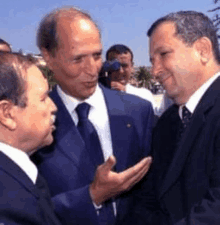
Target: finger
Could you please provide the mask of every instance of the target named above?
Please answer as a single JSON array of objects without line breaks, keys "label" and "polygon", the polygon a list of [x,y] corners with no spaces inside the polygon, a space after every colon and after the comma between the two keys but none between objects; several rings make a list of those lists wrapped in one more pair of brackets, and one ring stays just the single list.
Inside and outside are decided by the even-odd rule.
[{"label": "finger", "polygon": [[116,158],[112,155],[113,156],[110,156],[106,162],[102,165],[102,170],[108,171],[113,170],[111,169],[115,166],[116,162]]},{"label": "finger", "polygon": [[129,180],[135,176],[138,176],[139,173],[141,173],[141,171],[145,171],[146,169],[146,173],[147,172],[149,168],[152,161],[152,157],[147,157],[143,159],[138,163],[134,166],[122,172],[121,174],[124,180]]},{"label": "finger", "polygon": [[124,186],[125,186],[127,190],[134,186],[137,183],[145,176],[149,169],[152,162],[152,158],[147,160],[149,163],[148,163],[143,167],[139,171],[129,178],[130,179],[125,180]]},{"label": "finger", "polygon": [[137,183],[146,175],[149,170],[151,163],[150,163],[146,165],[147,166],[143,168],[140,172],[135,175],[129,180],[127,180],[128,184],[128,185],[132,185],[132,186]]}]

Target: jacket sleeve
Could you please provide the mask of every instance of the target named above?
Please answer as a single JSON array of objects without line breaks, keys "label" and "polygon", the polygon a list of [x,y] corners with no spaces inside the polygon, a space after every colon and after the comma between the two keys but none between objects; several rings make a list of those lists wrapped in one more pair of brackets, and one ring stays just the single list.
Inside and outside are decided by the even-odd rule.
[{"label": "jacket sleeve", "polygon": [[91,200],[89,193],[89,186],[86,186],[79,189],[70,191],[56,195],[52,198],[53,202],[55,206],[55,211],[57,214],[62,224],[72,225],[79,224],[87,224],[96,225],[99,223],[98,220],[97,213]]},{"label": "jacket sleeve", "polygon": [[98,219],[97,212],[94,206],[91,198],[89,192],[89,185],[90,183],[89,178],[86,178],[81,169],[76,166],[68,157],[62,154],[58,148],[54,148],[51,152],[47,149],[43,149],[44,154],[47,150],[48,155],[41,155],[42,152],[36,153],[34,159],[32,156],[32,160],[39,165],[38,166],[39,172],[43,175],[48,184],[51,194],[53,203],[55,207],[55,211],[62,224],[70,225],[73,224],[85,224],[98,225]]}]

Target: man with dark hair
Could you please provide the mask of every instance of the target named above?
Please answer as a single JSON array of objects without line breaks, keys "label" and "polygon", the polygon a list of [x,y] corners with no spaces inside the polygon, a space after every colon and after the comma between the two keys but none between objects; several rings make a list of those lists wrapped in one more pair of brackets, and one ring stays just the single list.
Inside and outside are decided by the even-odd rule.
[{"label": "man with dark hair", "polygon": [[0,53],[1,51],[4,52],[11,52],[12,51],[11,48],[10,44],[5,41],[4,40],[0,38]]},{"label": "man with dark hair", "polygon": [[155,109],[156,105],[152,94],[148,89],[144,88],[138,88],[133,86],[129,84],[129,81],[131,77],[134,72],[133,54],[131,50],[131,49],[124,45],[120,44],[116,44],[116,45],[111,46],[108,50],[106,54],[106,60],[111,61],[115,60],[119,61],[120,65],[120,69],[119,70],[111,71],[109,73],[111,88],[117,90],[126,92],[126,93],[134,95],[142,98],[151,102],[154,109]]},{"label": "man with dark hair", "polygon": [[56,208],[57,213],[64,224],[79,224],[102,225],[106,224],[113,225],[117,221],[121,221],[126,215],[132,194],[141,185],[140,181],[147,172],[152,158],[146,158],[150,150],[153,111],[150,103],[141,99],[120,92],[107,89],[98,85],[98,75],[102,65],[101,53],[102,49],[100,34],[98,28],[89,15],[75,8],[61,8],[47,15],[41,22],[38,33],[38,46],[50,69],[54,72],[54,76],[58,84],[50,95],[58,106],[57,127],[55,134],[55,142],[51,147],[44,149],[35,156],[33,160],[38,161],[38,167],[48,182]]},{"label": "man with dark hair", "polygon": [[52,132],[54,129],[56,107],[48,95],[48,85],[47,81],[43,76],[39,69],[25,57],[19,54],[3,53],[0,53],[0,181],[0,203],[0,224],[8,224],[12,225],[19,224],[53,225],[60,224],[54,213],[48,189],[44,180],[38,173],[37,167],[31,161],[28,156],[41,147],[51,144],[53,140]]},{"label": "man with dark hair", "polygon": [[201,225],[220,224],[220,115],[220,77],[220,67],[219,48],[217,39],[216,30],[211,20],[203,14],[193,11],[181,11],[176,13],[172,13],[156,21],[151,27],[148,32],[150,43],[150,58],[152,65],[152,72],[154,77],[162,84],[166,91],[168,96],[176,103],[168,109],[161,117],[158,122],[153,135],[153,157],[154,161],[151,173],[149,173],[148,182],[140,198],[136,198],[137,204],[135,211],[136,215],[134,216],[136,224],[174,225],[195,225]]}]

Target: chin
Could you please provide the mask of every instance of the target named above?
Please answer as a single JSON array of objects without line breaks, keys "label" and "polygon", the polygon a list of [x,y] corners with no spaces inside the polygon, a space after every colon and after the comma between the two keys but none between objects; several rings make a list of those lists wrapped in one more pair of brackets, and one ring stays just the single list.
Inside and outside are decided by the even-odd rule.
[{"label": "chin", "polygon": [[87,99],[94,94],[95,90],[95,88],[93,88],[93,89],[86,93],[85,94],[81,99],[83,100]]},{"label": "chin", "polygon": [[54,139],[51,133],[50,133],[42,143],[39,148],[42,148],[48,146],[52,144]]}]

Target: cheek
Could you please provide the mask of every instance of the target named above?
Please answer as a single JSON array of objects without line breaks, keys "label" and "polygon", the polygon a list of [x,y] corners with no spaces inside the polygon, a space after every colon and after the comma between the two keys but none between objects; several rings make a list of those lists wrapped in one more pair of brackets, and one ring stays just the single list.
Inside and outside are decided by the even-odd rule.
[{"label": "cheek", "polygon": [[97,70],[100,71],[103,64],[101,58],[98,62],[97,60],[96,66],[97,64]]},{"label": "cheek", "polygon": [[130,69],[126,69],[128,70],[125,70],[125,75],[128,77],[130,77],[132,71]]},{"label": "cheek", "polygon": [[182,64],[177,65],[175,66],[174,73],[174,74],[176,82],[178,85],[179,86],[186,87],[184,86],[189,85],[189,83],[192,78],[189,67],[186,66]]}]

